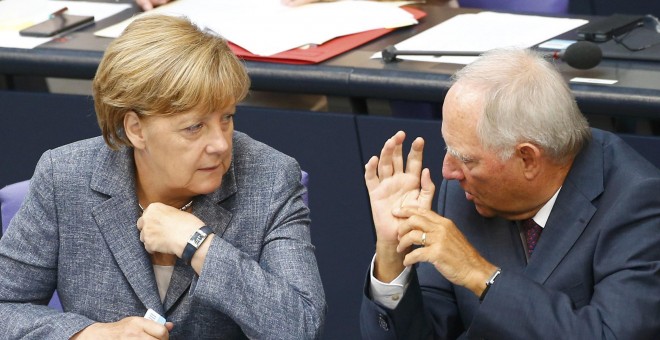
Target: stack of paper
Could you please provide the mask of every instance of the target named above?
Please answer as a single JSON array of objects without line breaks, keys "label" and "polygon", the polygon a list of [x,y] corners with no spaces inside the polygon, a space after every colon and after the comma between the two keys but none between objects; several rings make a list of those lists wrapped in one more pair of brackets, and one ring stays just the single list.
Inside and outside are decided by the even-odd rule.
[{"label": "stack of paper", "polygon": [[[524,48],[531,47],[587,23],[587,20],[489,12],[481,12],[474,14],[464,14],[458,15],[404,41],[394,46],[399,50],[450,51],[461,51],[484,52],[495,48],[512,47],[519,47]],[[399,56],[400,59],[465,63],[472,59],[456,57],[443,57]]]}]

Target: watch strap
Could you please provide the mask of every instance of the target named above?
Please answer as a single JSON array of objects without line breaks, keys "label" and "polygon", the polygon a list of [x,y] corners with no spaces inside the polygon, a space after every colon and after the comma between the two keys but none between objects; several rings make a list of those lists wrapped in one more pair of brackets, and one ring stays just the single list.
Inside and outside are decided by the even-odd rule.
[{"label": "watch strap", "polygon": [[501,268],[497,268],[496,270],[486,282],[486,286],[479,298],[480,303],[484,299],[489,289],[494,283],[496,279],[500,274],[501,272]]},{"label": "watch strap", "polygon": [[183,251],[181,258],[187,265],[190,265],[192,258],[199,247],[205,240],[208,236],[213,233],[212,227],[207,226],[203,226],[192,234]]}]

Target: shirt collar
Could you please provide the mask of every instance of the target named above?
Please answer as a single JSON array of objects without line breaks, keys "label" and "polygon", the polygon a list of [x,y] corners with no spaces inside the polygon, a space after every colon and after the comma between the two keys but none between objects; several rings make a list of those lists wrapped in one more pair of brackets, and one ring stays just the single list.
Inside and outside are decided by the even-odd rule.
[{"label": "shirt collar", "polygon": [[560,187],[550,199],[548,202],[546,202],[533,218],[533,219],[540,227],[544,228],[547,221],[554,205],[561,187]]}]

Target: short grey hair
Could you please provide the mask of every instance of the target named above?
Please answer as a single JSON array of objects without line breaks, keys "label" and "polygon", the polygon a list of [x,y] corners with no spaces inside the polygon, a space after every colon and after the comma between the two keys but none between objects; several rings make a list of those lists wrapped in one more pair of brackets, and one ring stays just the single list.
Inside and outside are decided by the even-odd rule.
[{"label": "short grey hair", "polygon": [[526,49],[496,49],[486,53],[476,61],[456,73],[453,78],[455,84],[466,85],[484,95],[483,110],[477,123],[477,135],[485,149],[496,151],[501,160],[505,160],[512,156],[517,144],[523,142],[530,142],[542,148],[553,161],[562,163],[572,159],[592,137],[587,120],[580,111],[567,84],[554,65],[545,60],[539,53]]}]

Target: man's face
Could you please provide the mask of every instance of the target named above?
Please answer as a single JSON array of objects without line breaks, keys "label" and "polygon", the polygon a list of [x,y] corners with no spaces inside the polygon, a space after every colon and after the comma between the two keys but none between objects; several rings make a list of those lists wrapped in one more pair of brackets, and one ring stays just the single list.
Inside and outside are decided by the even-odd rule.
[{"label": "man's face", "polygon": [[443,115],[442,134],[448,149],[443,162],[443,177],[448,180],[457,180],[465,193],[466,199],[473,202],[479,214],[486,217],[498,216],[513,219],[518,215],[526,213],[530,208],[524,193],[526,181],[523,171],[523,162],[515,153],[511,158],[505,161],[500,160],[496,154],[483,148],[477,136],[476,126],[483,107],[483,99],[478,92],[472,91],[465,85],[456,84],[448,92],[443,107]]}]

